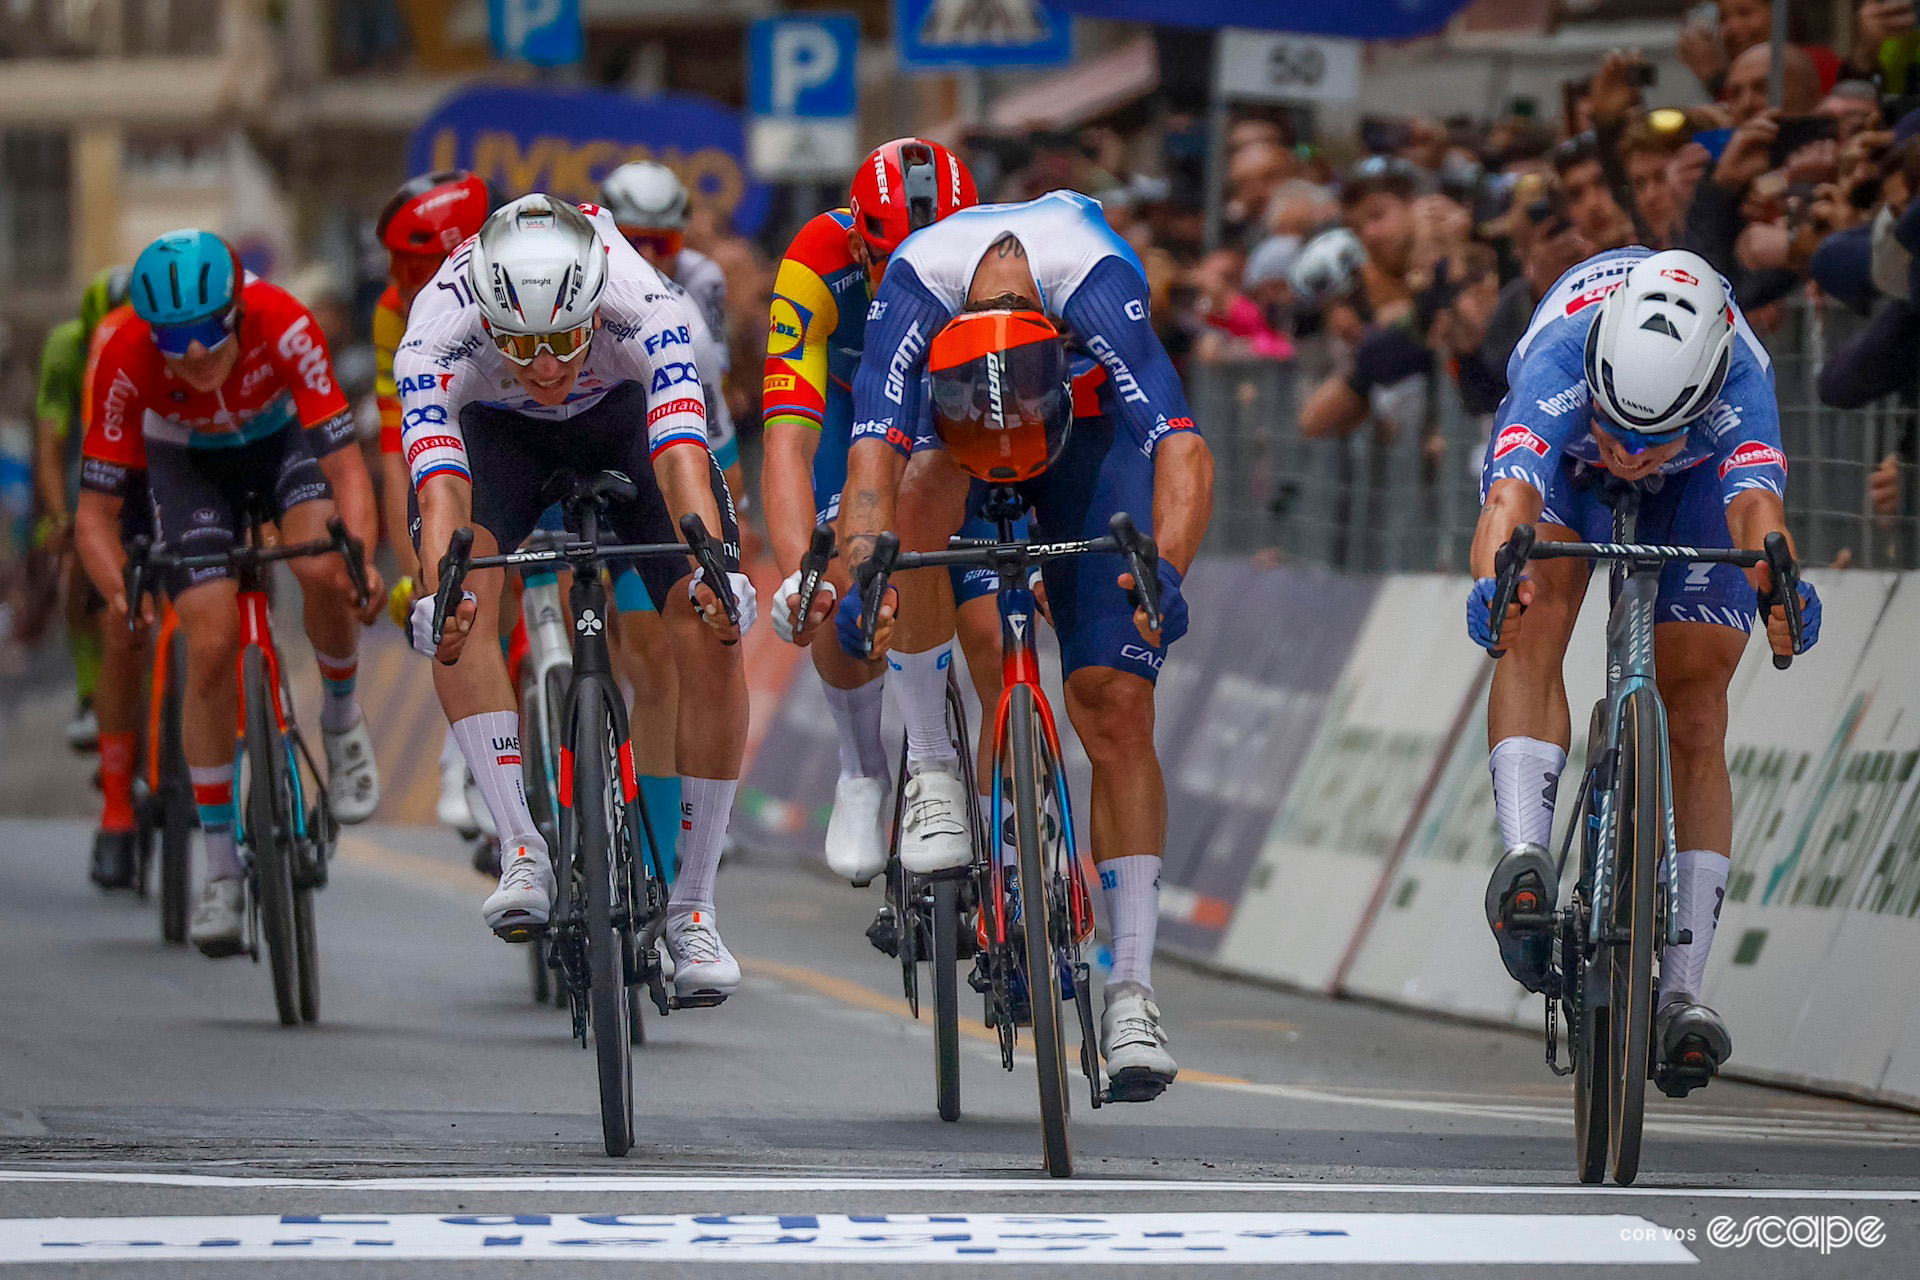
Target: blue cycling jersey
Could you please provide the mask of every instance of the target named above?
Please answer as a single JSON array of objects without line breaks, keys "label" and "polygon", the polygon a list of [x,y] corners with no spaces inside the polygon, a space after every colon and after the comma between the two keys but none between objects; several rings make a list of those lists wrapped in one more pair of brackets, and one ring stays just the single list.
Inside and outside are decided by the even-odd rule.
[{"label": "blue cycling jersey", "polygon": [[[1559,471],[1569,462],[1599,465],[1600,454],[1591,429],[1593,411],[1584,369],[1584,345],[1602,300],[1621,283],[1635,262],[1652,254],[1647,248],[1633,247],[1599,253],[1564,274],[1536,308],[1528,328],[1508,362],[1509,394],[1499,406],[1483,472],[1482,493],[1497,479],[1516,479],[1533,486],[1545,499],[1555,489]],[[1682,452],[1659,469],[1668,478],[1707,464],[1714,469],[1722,506],[1743,490],[1763,489],[1783,497],[1786,471],[1770,358],[1736,305],[1732,309],[1737,334],[1726,384],[1717,400],[1691,424]]]}]

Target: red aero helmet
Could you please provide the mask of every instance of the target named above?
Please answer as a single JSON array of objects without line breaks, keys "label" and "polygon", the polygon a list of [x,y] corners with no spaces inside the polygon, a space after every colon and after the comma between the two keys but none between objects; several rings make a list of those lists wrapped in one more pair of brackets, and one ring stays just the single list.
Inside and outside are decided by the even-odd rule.
[{"label": "red aero helmet", "polygon": [[393,252],[444,256],[479,231],[491,208],[490,192],[483,178],[463,170],[446,170],[417,176],[407,181],[388,201],[377,221],[377,234],[384,247]]},{"label": "red aero helmet", "polygon": [[936,142],[911,137],[893,140],[874,150],[856,171],[851,184],[850,209],[858,230],[875,256],[889,256],[909,234],[979,201],[971,171],[949,150]]},{"label": "red aero helmet", "polygon": [[1069,364],[1062,333],[1039,311],[999,309],[959,314],[936,334],[929,347],[928,369],[935,430],[953,461],[969,474],[990,483],[1015,483],[1039,476],[1056,460],[1065,446],[1073,420]]}]

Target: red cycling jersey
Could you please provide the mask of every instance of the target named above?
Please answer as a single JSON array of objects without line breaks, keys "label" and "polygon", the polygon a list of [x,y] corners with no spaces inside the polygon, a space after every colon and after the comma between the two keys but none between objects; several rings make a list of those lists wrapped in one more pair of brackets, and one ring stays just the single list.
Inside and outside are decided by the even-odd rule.
[{"label": "red cycling jersey", "polygon": [[322,456],[353,440],[353,416],[336,377],[321,329],[308,309],[278,286],[248,277],[240,295],[239,358],[226,382],[211,394],[195,391],[169,371],[146,322],[129,315],[96,349],[85,408],[88,426],[83,449],[82,487],[116,496],[123,493],[128,472],[146,468],[146,439],[199,447],[219,447],[250,443],[296,424],[319,433],[314,452]]}]

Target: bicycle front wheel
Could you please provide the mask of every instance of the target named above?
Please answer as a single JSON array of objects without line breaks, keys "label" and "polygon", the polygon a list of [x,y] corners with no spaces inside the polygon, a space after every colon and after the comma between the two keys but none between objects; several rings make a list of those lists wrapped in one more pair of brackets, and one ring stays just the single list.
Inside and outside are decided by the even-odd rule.
[{"label": "bicycle front wheel", "polygon": [[268,950],[276,1010],[283,1025],[297,1025],[300,1020],[298,992],[300,982],[292,864],[292,807],[285,749],[274,713],[274,686],[269,677],[264,651],[251,645],[242,656],[248,778],[245,812],[248,844],[252,854],[263,936]]},{"label": "bicycle front wheel", "polygon": [[627,941],[624,935],[623,871],[615,856],[623,815],[610,712],[602,690],[592,685],[582,691],[575,710],[573,830],[584,881],[589,982],[589,1014],[597,1063],[605,1151],[613,1157],[625,1156],[633,1141],[630,1008],[626,991]]},{"label": "bicycle front wheel", "polygon": [[177,946],[186,944],[189,919],[191,835],[196,822],[191,781],[182,746],[182,725],[185,661],[185,637],[176,628],[164,657],[166,672],[161,696],[160,739],[154,748],[158,752],[157,797],[161,811],[160,831],[159,902],[162,936],[166,943]]},{"label": "bicycle front wheel", "polygon": [[950,879],[932,881],[932,932],[933,1005],[936,1057],[937,1112],[943,1121],[956,1121],[960,1114],[959,1067],[959,1015],[958,940],[961,927],[960,882]]},{"label": "bicycle front wheel", "polygon": [[1623,707],[1621,750],[1615,797],[1616,844],[1608,929],[1617,942],[1609,948],[1610,978],[1611,1169],[1615,1182],[1626,1186],[1636,1178],[1640,1156],[1646,1085],[1651,1061],[1656,868],[1666,829],[1659,705],[1651,688],[1634,692]]},{"label": "bicycle front wheel", "polygon": [[[519,698],[524,787],[530,812],[537,828],[551,849],[559,849],[553,784],[558,771],[549,768],[549,759],[554,751],[537,681],[531,677],[522,681]],[[527,945],[531,989],[534,1003],[545,1006],[550,1000],[552,993],[545,940],[537,935]],[[557,903],[550,919],[559,920]]]},{"label": "bicycle front wheel", "polygon": [[1036,1061],[1045,1168],[1055,1178],[1072,1174],[1064,1030],[1056,955],[1057,936],[1063,931],[1053,891],[1057,860],[1042,839],[1049,827],[1043,812],[1052,765],[1041,738],[1033,690],[1022,684],[1009,690],[1008,737],[1010,759],[1003,766],[1012,777],[1028,996]]}]

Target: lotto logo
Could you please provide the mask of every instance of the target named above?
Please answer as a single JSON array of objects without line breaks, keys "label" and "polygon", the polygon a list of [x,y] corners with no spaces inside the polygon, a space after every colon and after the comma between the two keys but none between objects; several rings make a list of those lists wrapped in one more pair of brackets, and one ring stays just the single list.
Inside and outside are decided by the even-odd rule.
[{"label": "lotto logo", "polygon": [[1493,457],[1496,461],[1515,450],[1525,448],[1541,458],[1547,454],[1549,447],[1546,441],[1521,424],[1512,424],[1502,429],[1496,438]]},{"label": "lotto logo", "polygon": [[1733,470],[1740,468],[1768,466],[1777,466],[1784,470],[1787,466],[1787,459],[1781,451],[1759,441],[1748,441],[1740,445],[1721,463],[1718,474],[1723,479]]},{"label": "lotto logo", "polygon": [[302,315],[281,335],[277,347],[279,354],[285,359],[293,361],[301,378],[312,391],[323,396],[334,391],[330,367],[324,346],[308,331],[312,323],[310,316]]}]

